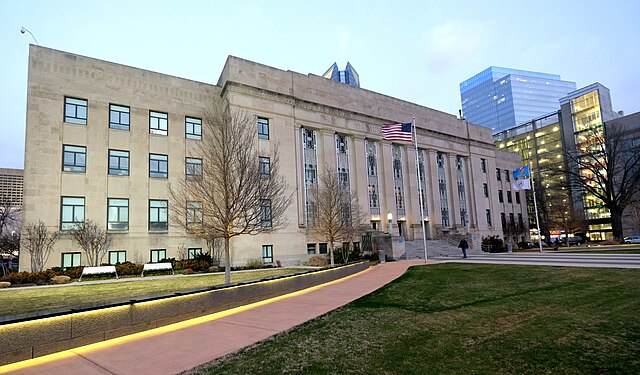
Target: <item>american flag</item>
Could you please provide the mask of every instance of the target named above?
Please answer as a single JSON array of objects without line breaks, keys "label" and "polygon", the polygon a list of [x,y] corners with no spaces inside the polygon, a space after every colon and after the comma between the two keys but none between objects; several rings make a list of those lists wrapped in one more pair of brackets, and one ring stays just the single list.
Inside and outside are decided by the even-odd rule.
[{"label": "american flag", "polygon": [[412,142],[412,123],[397,123],[395,124],[386,124],[382,125],[381,130],[382,135],[383,139],[388,140],[394,140],[401,141]]}]

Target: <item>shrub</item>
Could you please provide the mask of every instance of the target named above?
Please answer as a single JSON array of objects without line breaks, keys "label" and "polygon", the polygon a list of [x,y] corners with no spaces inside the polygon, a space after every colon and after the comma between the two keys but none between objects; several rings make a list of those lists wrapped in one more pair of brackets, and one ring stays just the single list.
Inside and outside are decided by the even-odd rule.
[{"label": "shrub", "polygon": [[193,260],[198,261],[203,261],[210,265],[211,266],[213,262],[212,260],[212,256],[208,253],[199,253],[194,256]]},{"label": "shrub", "polygon": [[503,240],[498,236],[489,236],[491,237],[486,237],[482,239],[482,245],[489,246],[490,246],[489,252],[492,253],[497,253],[504,252],[506,251]]},{"label": "shrub", "polygon": [[247,260],[246,269],[257,269],[262,268],[263,265],[261,261],[255,258],[251,258]]},{"label": "shrub", "polygon": [[31,284],[42,285],[51,284],[51,278],[57,275],[54,271],[50,270],[39,272],[15,272],[0,278],[0,281],[10,282],[12,285]]},{"label": "shrub", "polygon": [[181,261],[181,268],[185,270],[189,269],[193,272],[203,272],[208,270],[210,266],[211,265],[207,262],[203,260],[185,260]]},{"label": "shrub", "polygon": [[308,259],[307,264],[309,266],[325,266],[327,265],[327,261],[326,257],[319,255],[315,255],[317,256],[313,256]]},{"label": "shrub", "polygon": [[128,261],[123,263],[119,264],[116,265],[116,269],[119,276],[134,275],[139,275],[141,274],[143,269],[143,265],[141,264],[135,264]]}]

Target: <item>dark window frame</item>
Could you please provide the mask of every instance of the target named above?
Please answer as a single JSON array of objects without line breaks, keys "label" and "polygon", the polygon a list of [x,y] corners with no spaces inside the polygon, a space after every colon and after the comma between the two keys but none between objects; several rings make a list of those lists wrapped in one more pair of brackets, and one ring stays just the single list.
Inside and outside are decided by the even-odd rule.
[{"label": "dark window frame", "polygon": [[269,228],[272,227],[272,218],[271,214],[272,214],[271,200],[269,199],[261,199],[260,212],[261,227],[265,228]]},{"label": "dark window frame", "polygon": [[506,191],[507,203],[513,204],[511,203],[513,203],[511,191],[509,190]]},{"label": "dark window frame", "polygon": [[[129,231],[129,198],[107,198],[107,230],[112,231]],[[111,215],[111,209],[114,208],[117,210],[117,220],[112,220]],[[119,205],[113,204],[112,206],[112,201],[126,201],[126,206]],[[121,220],[121,216],[126,216],[126,221]]]},{"label": "dark window frame", "polygon": [[185,116],[185,138],[187,139],[202,140],[202,119],[200,118]]},{"label": "dark window frame", "polygon": [[[68,268],[77,267],[81,266],[81,252],[65,252],[61,253],[61,267],[64,268]],[[71,255],[71,264],[69,265],[65,265],[65,255]],[[75,264],[76,262],[76,255],[77,257],[77,264]]]},{"label": "dark window frame", "polygon": [[[69,123],[81,125],[87,125],[88,111],[88,100],[80,98],[70,97],[65,96],[64,101],[64,122]],[[85,103],[75,103],[70,101],[79,101]],[[84,114],[82,110],[78,111],[79,108],[84,108]]]},{"label": "dark window frame", "polygon": [[[130,107],[122,105],[110,103],[109,106],[109,128],[114,129],[128,131],[130,130]],[[114,121],[114,116],[117,116],[117,122]]]},{"label": "dark window frame", "polygon": [[501,181],[501,173],[502,173],[501,169],[497,168],[496,169],[496,177],[497,181]]},{"label": "dark window frame", "polygon": [[187,253],[187,259],[192,260],[190,259],[195,259],[196,256],[199,255],[203,254],[202,249],[203,248],[188,248]]},{"label": "dark window frame", "polygon": [[269,119],[264,117],[257,117],[258,134],[258,138],[261,139],[265,140],[269,140],[270,134],[269,123]]},{"label": "dark window frame", "polygon": [[[62,170],[66,172],[81,173],[86,173],[87,150],[86,146],[63,144]],[[73,155],[73,163],[67,163],[67,155]],[[66,148],[72,148],[83,149],[83,151],[76,151]],[[78,156],[83,154],[83,158],[79,160]]]},{"label": "dark window frame", "polygon": [[[119,263],[124,263],[127,261],[126,258],[126,250],[114,250],[108,252],[108,260],[110,265],[115,265]],[[115,262],[112,261],[112,256],[114,256],[115,254],[116,258],[117,258]],[[120,256],[123,255],[123,259],[121,261]]]},{"label": "dark window frame", "polygon": [[163,135],[166,136],[168,135],[168,112],[162,112],[151,110],[149,110],[149,134]]},{"label": "dark window frame", "polygon": [[[108,174],[116,176],[129,176],[130,170],[130,152],[126,150],[109,149],[108,158]],[[117,159],[117,165],[112,165],[112,158]],[[122,155],[117,155],[114,153],[126,153],[126,156]],[[126,166],[124,165],[123,160],[126,160]]]},{"label": "dark window frame", "polygon": [[273,263],[273,245],[262,245],[262,262],[266,264],[269,264]]},{"label": "dark window frame", "polygon": [[[159,154],[149,153],[149,177],[151,178],[168,179],[168,155],[163,154]],[[162,170],[161,166],[165,166],[164,171]]]},{"label": "dark window frame", "polygon": [[[168,200],[153,199],[149,199],[148,208],[148,231],[168,231]],[[152,221],[152,216],[154,216],[153,211],[158,220]],[[159,206],[152,206],[152,203],[158,205],[156,204],[160,204]],[[160,220],[164,217],[164,221]],[[164,216],[162,214],[164,209]],[[161,205],[164,203],[164,206]]]},{"label": "dark window frame", "polygon": [[[63,231],[73,230],[78,224],[84,223],[85,219],[85,212],[86,202],[85,197],[75,196],[61,196],[60,215],[60,230]],[[64,221],[64,215],[65,207],[71,208],[72,216],[72,221]],[[82,199],[82,205],[69,203],[65,204],[65,199]],[[80,207],[82,207],[82,218],[75,219],[76,217],[76,210]]]},{"label": "dark window frame", "polygon": [[[156,263],[164,259],[166,259],[166,249],[151,249],[150,252],[150,262],[152,263]],[[156,255],[156,259],[154,262],[154,252]]]},{"label": "dark window frame", "polygon": [[202,158],[185,157],[185,175],[187,179],[198,179],[202,177]]},{"label": "dark window frame", "polygon": [[259,168],[260,176],[265,179],[269,179],[270,177],[270,159],[269,157],[259,156]]},{"label": "dark window frame", "polygon": [[501,190],[498,190],[498,197],[499,203],[504,203],[504,201],[503,190],[499,189]]},{"label": "dark window frame", "polygon": [[191,226],[195,227],[203,224],[202,202],[196,201],[186,201],[186,222],[187,226]]},{"label": "dark window frame", "polygon": [[307,243],[307,254],[310,255],[315,255],[317,250],[317,248],[316,243]]}]

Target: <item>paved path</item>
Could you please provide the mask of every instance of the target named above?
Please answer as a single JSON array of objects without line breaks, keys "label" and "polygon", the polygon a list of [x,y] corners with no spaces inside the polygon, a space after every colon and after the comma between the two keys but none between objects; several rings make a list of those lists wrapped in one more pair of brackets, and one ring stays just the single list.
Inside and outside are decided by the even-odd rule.
[{"label": "paved path", "polygon": [[616,254],[564,253],[495,253],[497,254],[477,255],[472,255],[465,259],[461,257],[455,258],[433,258],[432,260],[447,262],[482,263],[499,264],[545,265],[556,266],[602,267],[609,268],[640,268],[640,254]]},{"label": "paved path", "polygon": [[412,265],[425,265],[424,261],[398,261],[379,265],[350,277],[292,294],[164,327],[142,333],[70,350],[52,355],[1,367],[0,373],[25,374],[137,374],[174,374],[221,357],[326,313],[370,293],[400,276]]}]

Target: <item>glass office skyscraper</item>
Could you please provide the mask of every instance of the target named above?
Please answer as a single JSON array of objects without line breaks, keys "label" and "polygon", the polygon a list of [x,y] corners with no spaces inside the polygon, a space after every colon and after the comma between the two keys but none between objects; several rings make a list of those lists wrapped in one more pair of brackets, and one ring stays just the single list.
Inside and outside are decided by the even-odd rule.
[{"label": "glass office skyscraper", "polygon": [[562,81],[558,75],[496,67],[492,66],[460,84],[460,90],[463,115],[469,122],[491,128],[495,133],[512,128],[517,125],[539,117],[559,109],[559,98],[576,89],[576,82]]},{"label": "glass office skyscraper", "polygon": [[323,75],[323,77],[329,79],[340,82],[348,84],[353,86],[360,87],[359,75],[358,74],[353,67],[348,61],[345,70],[340,70],[335,62]]}]

